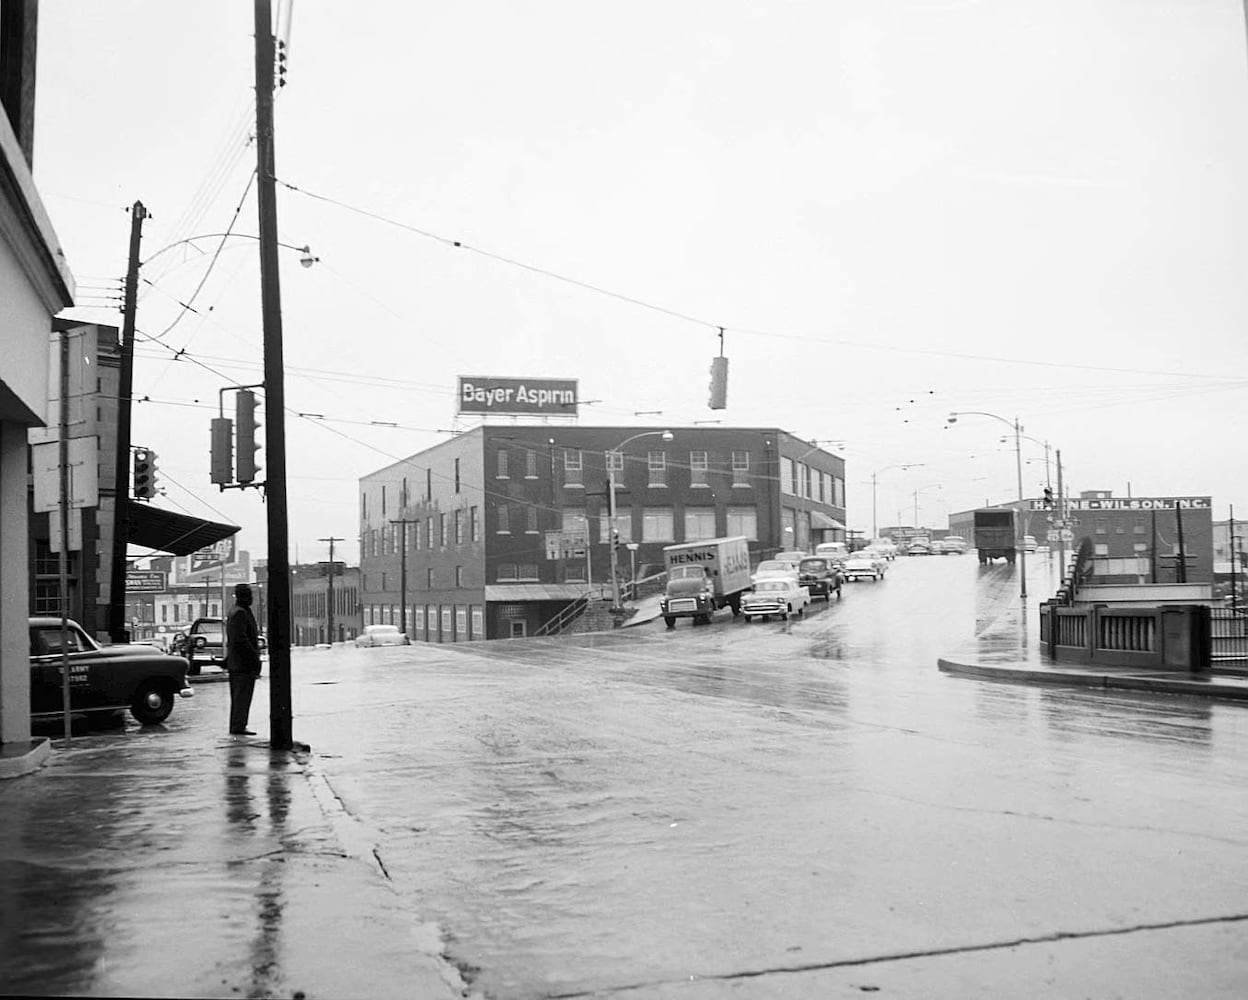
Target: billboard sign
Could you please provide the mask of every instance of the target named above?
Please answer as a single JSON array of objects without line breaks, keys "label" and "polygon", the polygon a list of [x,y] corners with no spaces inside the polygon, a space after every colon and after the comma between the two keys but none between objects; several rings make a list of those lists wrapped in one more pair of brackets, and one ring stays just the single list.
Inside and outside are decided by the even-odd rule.
[{"label": "billboard sign", "polygon": [[[1086,498],[1066,499],[1065,506],[1068,511],[1141,511],[1185,509],[1211,510],[1212,506],[1211,496],[1201,497],[1145,497],[1123,498]],[[1033,511],[1046,509],[1042,500],[1030,500],[1030,507]]]},{"label": "billboard sign", "polygon": [[475,377],[459,376],[458,413],[520,415],[524,414],[565,415],[573,416],[577,415],[578,389],[575,379]]},{"label": "billboard sign", "polygon": [[164,593],[167,589],[166,582],[167,574],[163,571],[151,571],[129,570],[126,574],[126,590],[131,593]]},{"label": "billboard sign", "polygon": [[213,569],[219,569],[236,561],[235,548],[235,537],[231,536],[189,555],[189,573],[194,574]]}]

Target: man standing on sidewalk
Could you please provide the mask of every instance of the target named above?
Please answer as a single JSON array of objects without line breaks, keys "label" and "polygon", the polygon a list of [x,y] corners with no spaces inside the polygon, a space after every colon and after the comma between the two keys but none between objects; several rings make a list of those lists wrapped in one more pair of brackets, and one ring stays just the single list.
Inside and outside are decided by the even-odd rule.
[{"label": "man standing on sidewalk", "polygon": [[225,626],[225,668],[228,673],[231,697],[229,731],[233,735],[256,735],[247,726],[255,682],[261,671],[261,665],[258,627],[251,607],[253,600],[252,590],[248,584],[239,584],[234,587],[235,603],[231,609]]}]

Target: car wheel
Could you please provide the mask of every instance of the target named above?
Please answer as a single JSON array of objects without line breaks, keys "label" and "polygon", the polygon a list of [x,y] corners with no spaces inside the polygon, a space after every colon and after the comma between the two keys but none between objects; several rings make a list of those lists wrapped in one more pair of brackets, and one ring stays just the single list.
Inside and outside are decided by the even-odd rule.
[{"label": "car wheel", "polygon": [[798,617],[804,617],[804,606],[799,606],[799,607],[796,613]]},{"label": "car wheel", "polygon": [[781,620],[787,621],[789,616],[788,612],[781,612],[780,615]]},{"label": "car wheel", "polygon": [[131,713],[141,725],[154,725],[163,722],[172,711],[174,700],[173,692],[169,688],[154,681],[148,681],[140,685],[131,704]]},{"label": "car wheel", "polygon": [[673,629],[675,626],[675,618],[673,617],[665,616],[664,619],[665,624],[668,629]]}]

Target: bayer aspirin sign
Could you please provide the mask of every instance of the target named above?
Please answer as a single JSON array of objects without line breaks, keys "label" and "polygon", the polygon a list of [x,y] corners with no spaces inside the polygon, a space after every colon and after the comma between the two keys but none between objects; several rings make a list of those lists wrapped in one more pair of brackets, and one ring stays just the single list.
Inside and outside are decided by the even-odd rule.
[{"label": "bayer aspirin sign", "polygon": [[458,412],[478,414],[540,414],[574,416],[577,412],[578,388],[575,379],[473,377],[459,376]]}]

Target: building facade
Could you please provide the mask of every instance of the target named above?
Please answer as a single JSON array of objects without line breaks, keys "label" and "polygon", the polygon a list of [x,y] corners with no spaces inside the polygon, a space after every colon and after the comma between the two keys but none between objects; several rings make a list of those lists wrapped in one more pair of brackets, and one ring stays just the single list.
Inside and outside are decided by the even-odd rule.
[{"label": "building facade", "polygon": [[[777,428],[673,428],[668,442],[659,428],[540,425],[484,425],[363,478],[360,484],[361,599],[364,623],[400,624],[417,640],[440,642],[501,638],[532,634],[572,602],[586,595],[610,596],[610,551],[615,542],[620,579],[643,578],[662,570],[664,545],[727,535],[746,536],[754,563],[781,550],[811,550],[818,541],[845,539],[845,472],[843,459]],[[609,512],[608,483],[613,478],[616,490],[614,527]]]},{"label": "building facade", "polygon": [[[298,646],[352,640],[361,632],[363,620],[360,590],[360,568],[339,565],[331,582],[328,563],[292,566],[292,644]],[[331,583],[333,609],[331,634]]]},{"label": "building facade", "polygon": [[[1212,501],[1209,496],[1159,497],[1114,497],[1110,491],[1082,491],[1077,498],[1065,498],[1065,523],[1070,539],[1067,544],[1073,551],[1085,536],[1093,543],[1095,579],[1100,583],[1208,583],[1214,581]],[[1061,531],[1062,516],[1056,506],[1047,508],[1042,498],[994,506],[1019,511],[1019,534],[1033,536],[1041,546],[1059,544],[1049,540],[1049,531]],[[974,545],[973,510],[950,514],[950,530]]]},{"label": "building facade", "polygon": [[28,754],[21,748],[30,746],[29,614],[30,610],[27,431],[56,422],[49,408],[50,340],[53,317],[73,304],[74,284],[64,254],[34,184],[32,173],[35,119],[37,4],[32,0],[6,0],[0,19],[0,341],[5,347],[0,366],[0,581],[0,744],[13,744],[11,759],[41,754],[37,748]]}]

